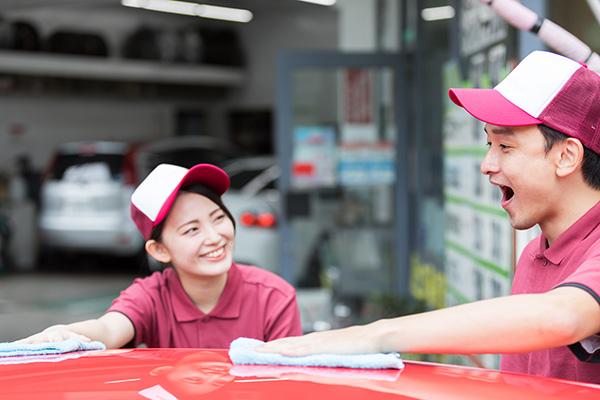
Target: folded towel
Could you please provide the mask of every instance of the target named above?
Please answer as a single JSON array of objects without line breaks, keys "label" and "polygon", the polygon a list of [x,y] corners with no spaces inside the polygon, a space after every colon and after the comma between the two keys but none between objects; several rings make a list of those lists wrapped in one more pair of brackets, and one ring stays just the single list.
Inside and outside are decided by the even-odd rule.
[{"label": "folded towel", "polygon": [[233,363],[244,365],[250,364],[269,365],[306,366],[331,367],[363,368],[374,369],[384,369],[389,368],[402,369],[404,365],[398,353],[382,353],[341,355],[335,354],[320,354],[296,357],[285,356],[273,353],[260,353],[255,351],[256,347],[264,343],[264,342],[254,339],[246,338],[237,338],[230,345],[229,356]]},{"label": "folded towel", "polygon": [[31,363],[50,362],[59,362],[71,359],[79,358],[87,354],[86,352],[71,352],[73,353],[57,354],[29,355],[23,356],[8,356],[6,357],[0,356],[0,365],[25,364]]},{"label": "folded towel", "polygon": [[395,369],[367,369],[345,368],[312,367],[296,366],[247,365],[235,365],[229,371],[230,375],[242,378],[284,378],[292,376],[306,376],[308,381],[311,376],[326,378],[360,380],[373,380],[393,382],[397,380],[402,371]]},{"label": "folded towel", "polygon": [[87,342],[83,342],[73,339],[69,339],[58,342],[50,342],[31,344],[12,342],[6,342],[0,343],[0,357],[28,356],[58,354],[89,350],[103,350],[107,347],[102,343],[97,341]]}]

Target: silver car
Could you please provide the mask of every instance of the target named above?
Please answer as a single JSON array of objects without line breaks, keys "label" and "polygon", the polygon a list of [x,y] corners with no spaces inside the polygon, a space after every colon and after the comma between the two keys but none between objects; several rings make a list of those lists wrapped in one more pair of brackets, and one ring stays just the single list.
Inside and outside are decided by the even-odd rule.
[{"label": "silver car", "polygon": [[[234,258],[237,262],[255,265],[279,274],[279,253],[280,239],[277,227],[278,220],[281,210],[281,196],[274,186],[281,173],[274,157],[264,156],[262,157],[245,157],[234,160],[224,166],[231,179],[231,189],[223,195],[223,201],[237,221]],[[332,294],[329,288],[302,285],[304,275],[314,272],[305,266],[305,261],[298,271],[297,301],[301,312],[302,325],[304,333],[331,328],[335,324],[332,312]],[[314,225],[305,230],[305,240],[297,243],[293,249],[300,260],[307,260],[311,258],[317,250],[315,242],[318,237],[318,230]]]},{"label": "silver car", "polygon": [[129,216],[130,198],[138,179],[136,173],[132,147],[126,143],[98,141],[69,143],[59,146],[41,188],[41,206],[39,218],[39,227],[42,245],[50,250],[67,250],[81,252],[94,252],[122,256],[135,256],[143,251],[143,239]]},{"label": "silver car", "polygon": [[231,188],[223,197],[224,203],[232,213],[237,222],[236,233],[236,243],[234,253],[234,259],[241,263],[251,264],[278,273],[278,254],[279,238],[277,228],[277,220],[280,209],[280,197],[275,187],[275,183],[279,175],[279,170],[273,157],[250,157],[240,158],[230,162],[224,167],[231,179]]}]

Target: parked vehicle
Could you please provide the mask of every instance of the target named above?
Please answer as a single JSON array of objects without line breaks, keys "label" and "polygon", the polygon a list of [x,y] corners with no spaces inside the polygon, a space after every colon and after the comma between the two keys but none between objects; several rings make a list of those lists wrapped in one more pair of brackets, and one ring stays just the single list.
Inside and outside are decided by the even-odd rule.
[{"label": "parked vehicle", "polygon": [[273,157],[266,156],[264,157],[247,157],[234,160],[224,166],[231,179],[231,188],[223,197],[224,202],[236,220],[236,245],[234,251],[234,259],[239,262],[254,265],[278,273],[279,237],[277,229],[277,222],[280,209],[280,196],[274,185],[279,175],[279,169]]},{"label": "parked vehicle", "polygon": [[233,366],[225,350],[187,349],[161,349],[140,348],[32,357],[18,360],[12,356],[0,359],[0,391],[2,397],[16,400],[40,398],[49,399],[198,399],[287,399],[429,399],[494,400],[569,399],[588,400],[600,398],[600,385],[580,383],[491,370],[423,362],[407,361],[403,370],[375,370],[336,368],[268,366]]},{"label": "parked vehicle", "polygon": [[[234,250],[234,258],[237,262],[255,265],[280,274],[279,257],[280,236],[277,226],[281,210],[281,197],[275,183],[281,174],[275,158],[270,156],[257,156],[255,157],[244,157],[233,160],[224,166],[231,179],[231,189],[222,196],[224,202],[236,220],[236,244]],[[297,298],[302,320],[302,328],[305,333],[330,328],[334,325],[333,307],[330,289],[303,284],[305,275],[315,272],[301,267],[297,284]],[[315,247],[297,244],[294,250],[306,259],[310,259],[310,253],[316,251]],[[308,240],[303,243],[313,244],[315,240]]]},{"label": "parked vehicle", "polygon": [[139,178],[136,169],[134,159],[134,148],[126,143],[97,141],[99,142],[74,142],[61,145],[57,150],[46,172],[41,189],[41,207],[38,221],[42,245],[49,250],[66,250],[78,252],[100,252],[106,254],[124,256],[133,256],[143,252],[143,239],[137,230],[129,215],[130,197]]}]

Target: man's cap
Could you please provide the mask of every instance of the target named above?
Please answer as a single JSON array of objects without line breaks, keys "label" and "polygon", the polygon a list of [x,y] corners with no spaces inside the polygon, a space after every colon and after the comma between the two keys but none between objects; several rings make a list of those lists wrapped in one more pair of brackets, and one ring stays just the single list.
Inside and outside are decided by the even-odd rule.
[{"label": "man's cap", "polygon": [[220,196],[227,191],[230,185],[230,179],[226,172],[212,164],[198,164],[189,169],[171,164],[160,164],[143,180],[133,193],[131,197],[131,217],[146,240],[150,238],[153,228],[163,221],[173,204],[180,188],[193,184],[201,184]]},{"label": "man's cap", "polygon": [[481,121],[499,126],[522,126],[543,124],[569,136],[579,139],[583,145],[600,155],[600,76],[586,66],[563,56],[543,51],[534,51],[522,60],[511,73],[493,89],[451,88],[448,93],[451,100]]}]

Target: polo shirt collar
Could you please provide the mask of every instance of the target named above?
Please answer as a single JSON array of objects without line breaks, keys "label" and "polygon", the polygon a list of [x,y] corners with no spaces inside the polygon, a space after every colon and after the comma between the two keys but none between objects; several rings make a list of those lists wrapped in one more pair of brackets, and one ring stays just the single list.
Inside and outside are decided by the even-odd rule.
[{"label": "polo shirt collar", "polygon": [[184,289],[174,268],[170,268],[164,271],[167,279],[170,292],[171,302],[173,305],[173,312],[178,322],[187,322],[200,319],[208,315],[215,318],[230,319],[239,317],[241,308],[242,296],[240,288],[241,284],[241,274],[237,265],[233,262],[228,274],[227,281],[224,289],[215,308],[208,314],[203,313],[194,303]]},{"label": "polo shirt collar", "polygon": [[540,237],[540,253],[554,265],[560,264],[565,257],[578,249],[580,242],[584,240],[600,223],[600,202],[598,202],[580,218],[564,232],[558,238],[550,247],[547,247],[547,240],[542,234]]}]

